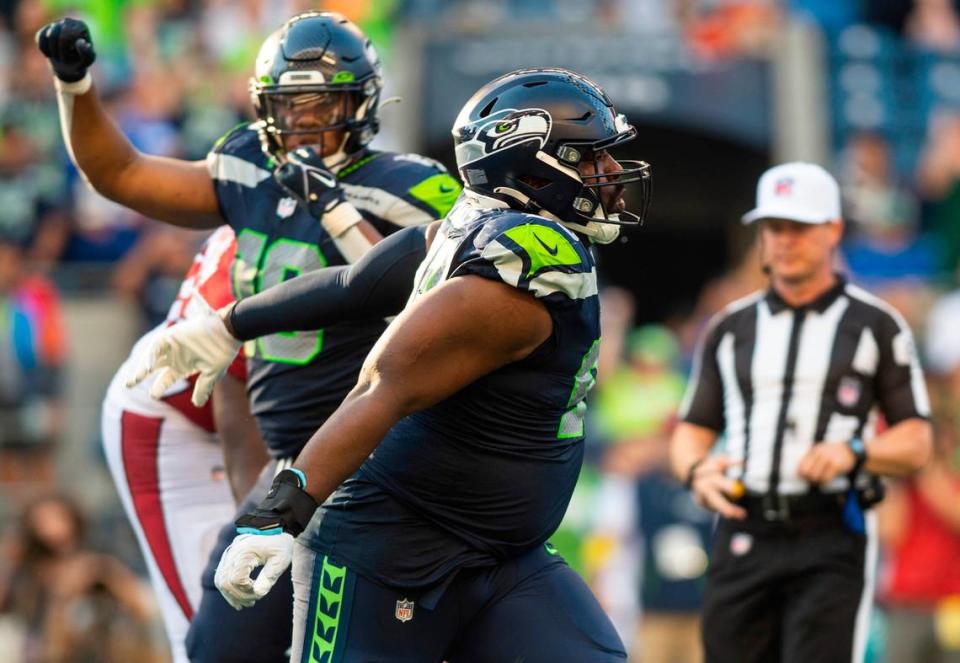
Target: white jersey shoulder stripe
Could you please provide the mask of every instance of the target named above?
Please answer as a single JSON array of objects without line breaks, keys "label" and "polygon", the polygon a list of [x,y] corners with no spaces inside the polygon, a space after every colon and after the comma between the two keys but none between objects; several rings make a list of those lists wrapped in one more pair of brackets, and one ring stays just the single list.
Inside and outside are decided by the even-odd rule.
[{"label": "white jersey shoulder stripe", "polygon": [[348,200],[357,210],[365,211],[389,222],[402,227],[422,225],[434,221],[434,216],[422,210],[401,197],[376,187],[369,187],[355,184],[341,183]]},{"label": "white jersey shoulder stripe", "polygon": [[[546,271],[542,272],[529,281],[529,289],[536,297],[541,298],[560,292],[573,301],[589,298],[598,294],[597,275],[595,268],[588,272],[569,273],[557,271]],[[514,251],[497,241],[492,241],[482,250],[481,257],[494,265],[504,282],[515,287],[519,286],[523,265],[522,259]]]},{"label": "white jersey shoulder stripe", "polygon": [[234,155],[223,154],[216,152],[210,152],[207,157],[207,168],[210,175],[214,180],[234,182],[253,189],[261,182],[271,176],[270,172]]}]

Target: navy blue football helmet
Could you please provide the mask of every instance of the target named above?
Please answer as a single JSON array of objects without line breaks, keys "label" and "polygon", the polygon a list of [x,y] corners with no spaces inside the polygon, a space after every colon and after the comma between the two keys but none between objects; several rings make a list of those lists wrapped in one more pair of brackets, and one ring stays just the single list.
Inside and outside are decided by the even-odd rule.
[{"label": "navy blue football helmet", "polygon": [[[467,189],[505,202],[513,208],[555,218],[569,227],[603,244],[614,240],[621,226],[642,224],[651,198],[652,172],[649,164],[642,161],[618,160],[623,170],[617,173],[599,173],[599,163],[591,175],[580,174],[582,161],[598,159],[598,155],[633,140],[638,131],[616,112],[611,101],[598,85],[584,76],[558,67],[514,71],[496,79],[479,90],[463,107],[453,127],[458,169]],[[603,193],[606,187],[625,187],[632,185],[639,187],[639,212],[606,210]]]},{"label": "navy blue football helmet", "polygon": [[[293,17],[268,37],[260,49],[250,90],[265,149],[275,156],[281,156],[293,147],[297,136],[315,136],[321,132],[344,131],[344,138],[332,161],[341,161],[360,150],[372,140],[379,128],[378,114],[382,80],[380,61],[369,39],[351,22],[339,14],[327,12],[306,12]],[[301,126],[295,119],[302,108],[320,109],[323,121],[311,120],[309,127]]]}]

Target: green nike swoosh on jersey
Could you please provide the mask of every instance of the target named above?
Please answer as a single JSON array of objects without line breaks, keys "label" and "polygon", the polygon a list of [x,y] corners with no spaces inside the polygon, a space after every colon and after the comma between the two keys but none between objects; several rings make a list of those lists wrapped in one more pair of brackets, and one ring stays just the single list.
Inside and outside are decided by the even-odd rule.
[{"label": "green nike swoosh on jersey", "polygon": [[525,252],[529,261],[528,279],[543,270],[555,266],[575,266],[581,264],[581,259],[568,237],[559,230],[546,225],[536,224],[525,224],[507,230],[504,234]]}]

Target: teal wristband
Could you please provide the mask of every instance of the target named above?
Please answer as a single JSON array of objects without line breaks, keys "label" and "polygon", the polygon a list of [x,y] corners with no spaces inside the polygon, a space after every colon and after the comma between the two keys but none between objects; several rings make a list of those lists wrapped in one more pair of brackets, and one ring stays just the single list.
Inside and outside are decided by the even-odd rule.
[{"label": "teal wristband", "polygon": [[304,490],[307,486],[307,480],[306,476],[304,472],[296,468],[287,468],[292,472],[299,478],[300,482],[300,488]]},{"label": "teal wristband", "polygon": [[848,446],[854,454],[855,458],[854,465],[850,472],[850,477],[855,477],[857,473],[861,470],[867,459],[866,448],[862,439],[858,437],[848,440]]}]

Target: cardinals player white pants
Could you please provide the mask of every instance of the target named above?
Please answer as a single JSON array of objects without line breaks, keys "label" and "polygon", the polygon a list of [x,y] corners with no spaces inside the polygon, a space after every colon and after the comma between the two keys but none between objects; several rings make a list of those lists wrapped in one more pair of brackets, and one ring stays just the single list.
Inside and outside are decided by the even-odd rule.
[{"label": "cardinals player white pants", "polygon": [[138,539],[161,610],[175,663],[188,663],[184,642],[191,618],[201,596],[201,575],[220,528],[234,517],[235,506],[224,469],[224,461],[217,437],[165,402],[152,400],[148,393],[152,378],[131,389],[123,387],[124,378],[134,358],[146,348],[155,331],[143,337],[113,379],[102,407],[102,437],[108,464],[124,508]]}]

